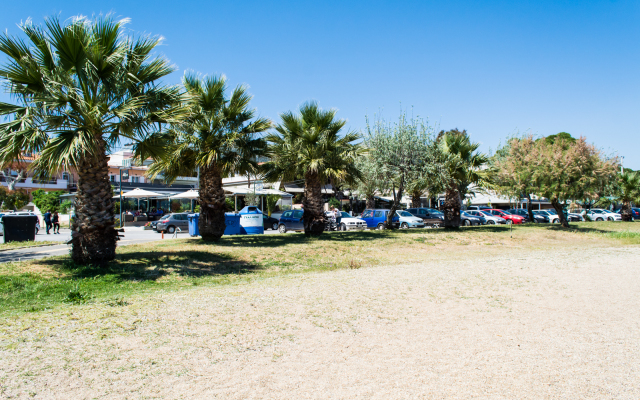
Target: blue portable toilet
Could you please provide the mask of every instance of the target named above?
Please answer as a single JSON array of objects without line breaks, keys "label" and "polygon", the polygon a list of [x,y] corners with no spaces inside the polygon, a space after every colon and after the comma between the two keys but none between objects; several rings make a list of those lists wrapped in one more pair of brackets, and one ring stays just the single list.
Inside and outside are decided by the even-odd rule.
[{"label": "blue portable toilet", "polygon": [[188,214],[188,227],[189,235],[192,237],[199,236],[199,213],[194,213],[196,214]]},{"label": "blue portable toilet", "polygon": [[264,234],[264,226],[263,215],[262,211],[255,206],[246,206],[239,212],[240,218],[241,234]]},{"label": "blue portable toilet", "polygon": [[225,213],[225,223],[226,227],[225,228],[224,235],[236,235],[241,234],[240,218],[240,214],[234,213]]}]

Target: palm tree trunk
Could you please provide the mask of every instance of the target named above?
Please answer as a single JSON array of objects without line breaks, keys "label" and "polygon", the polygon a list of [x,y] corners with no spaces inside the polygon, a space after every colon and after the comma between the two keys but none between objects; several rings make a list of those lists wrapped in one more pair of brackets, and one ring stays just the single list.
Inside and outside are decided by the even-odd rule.
[{"label": "palm tree trunk", "polygon": [[417,192],[419,193],[413,193],[411,197],[412,204],[412,208],[417,208],[421,207],[421,193]]},{"label": "palm tree trunk", "polygon": [[365,205],[367,209],[374,209],[375,207],[375,198],[373,195],[366,198],[366,205]]},{"label": "palm tree trunk", "polygon": [[444,213],[444,228],[456,229],[460,227],[460,196],[456,184],[451,184],[447,189],[445,193],[445,200],[443,209]]},{"label": "palm tree trunk", "polygon": [[307,172],[305,175],[305,185],[303,203],[304,212],[303,219],[305,235],[309,236],[311,235],[318,236],[324,231],[325,221],[321,188],[322,187],[320,179],[316,172]]},{"label": "palm tree trunk", "polygon": [[553,206],[559,217],[560,222],[563,227],[568,228],[569,228],[569,225],[567,220],[565,217],[563,210],[563,206],[559,201],[557,198],[553,198],[551,202]]},{"label": "palm tree trunk", "polygon": [[200,171],[200,189],[199,199],[201,207],[200,209],[199,228],[200,234],[203,240],[217,242],[223,235],[226,227],[225,220],[225,199],[224,190],[222,184],[222,173],[217,165],[202,167]]},{"label": "palm tree trunk", "polygon": [[[84,159],[77,165],[78,173],[78,188],[75,201],[75,217],[71,223],[72,237],[70,242],[72,246],[71,255],[74,262],[81,264],[94,264],[103,265],[115,258],[116,250],[116,243],[119,238],[114,225],[113,193],[108,173],[109,169],[107,163],[108,159],[103,150],[102,155],[99,159]],[[102,139],[98,139],[102,148],[106,149],[106,145]]]},{"label": "palm tree trunk", "polygon": [[630,202],[626,201],[622,203],[621,212],[622,221],[633,221],[633,217]]}]

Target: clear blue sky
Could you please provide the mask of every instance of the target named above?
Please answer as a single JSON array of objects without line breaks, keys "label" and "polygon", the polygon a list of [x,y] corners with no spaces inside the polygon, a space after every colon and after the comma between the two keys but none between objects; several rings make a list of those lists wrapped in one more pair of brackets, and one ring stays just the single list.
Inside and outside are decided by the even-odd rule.
[{"label": "clear blue sky", "polygon": [[[382,110],[385,118],[397,118],[401,105],[444,129],[467,129],[484,150],[494,149],[509,134],[530,129],[534,134],[547,135],[565,131],[575,136],[583,135],[602,149],[625,157],[625,166],[640,170],[640,1],[356,1],[239,1],[217,2],[162,1],[152,2],[122,1],[3,1],[0,28],[17,35],[17,23],[30,17],[37,23],[54,13],[64,17],[112,12],[118,16],[131,18],[129,30],[165,36],[161,50],[179,69],[168,80],[177,84],[186,69],[208,74],[225,73],[232,84],[248,83],[259,114],[277,121],[279,113],[296,108],[303,102],[314,98],[323,108],[337,108],[352,130],[364,129],[365,116]],[[0,99],[6,101],[9,96],[0,93]]]}]

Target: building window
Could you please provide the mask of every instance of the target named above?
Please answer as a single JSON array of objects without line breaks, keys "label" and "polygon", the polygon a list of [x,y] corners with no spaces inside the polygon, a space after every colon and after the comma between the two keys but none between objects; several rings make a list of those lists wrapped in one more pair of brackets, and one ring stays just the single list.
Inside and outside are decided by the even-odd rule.
[{"label": "building window", "polygon": [[134,183],[140,183],[140,177],[138,176],[132,176],[131,178],[131,182]]},{"label": "building window", "polygon": [[111,182],[115,182],[115,175],[110,175],[110,180]]}]

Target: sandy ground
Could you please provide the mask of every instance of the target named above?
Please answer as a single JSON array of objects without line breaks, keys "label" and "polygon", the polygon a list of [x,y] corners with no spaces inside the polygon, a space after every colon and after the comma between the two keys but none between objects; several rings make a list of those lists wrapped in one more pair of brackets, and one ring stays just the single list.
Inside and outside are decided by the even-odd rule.
[{"label": "sandy ground", "polygon": [[561,251],[526,251],[469,258],[459,254],[448,260],[426,260],[420,265],[396,265],[277,277],[239,285],[197,288],[128,299],[129,305],[90,304],[83,306],[66,306],[53,312],[0,319],[0,398],[107,399],[180,398],[191,399],[471,399],[556,399],[640,399],[640,247],[609,247]]}]

